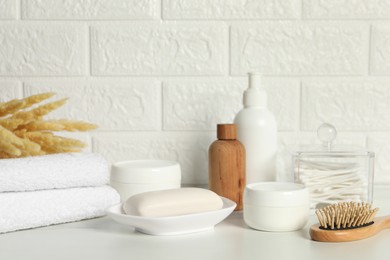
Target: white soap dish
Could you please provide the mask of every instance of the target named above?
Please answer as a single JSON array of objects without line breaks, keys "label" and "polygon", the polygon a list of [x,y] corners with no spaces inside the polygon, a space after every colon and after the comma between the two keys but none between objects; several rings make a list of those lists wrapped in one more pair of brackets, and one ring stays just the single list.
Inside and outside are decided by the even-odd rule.
[{"label": "white soap dish", "polygon": [[200,213],[166,217],[146,217],[130,215],[125,214],[122,209],[122,204],[115,205],[106,211],[108,215],[114,220],[119,223],[134,227],[137,231],[151,235],[178,235],[199,232],[213,229],[215,225],[219,223],[231,214],[236,207],[236,203],[226,198],[222,197],[223,202],[223,206],[220,210],[204,212]]}]

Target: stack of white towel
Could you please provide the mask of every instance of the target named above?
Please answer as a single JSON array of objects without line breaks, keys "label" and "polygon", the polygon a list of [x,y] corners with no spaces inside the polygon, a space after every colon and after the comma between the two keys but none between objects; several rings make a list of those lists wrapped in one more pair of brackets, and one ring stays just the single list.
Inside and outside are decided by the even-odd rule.
[{"label": "stack of white towel", "polygon": [[107,162],[100,154],[86,153],[69,153],[13,159],[0,159],[0,233],[74,221],[102,216],[107,208],[120,202],[119,194],[107,185],[109,178],[109,167]]}]

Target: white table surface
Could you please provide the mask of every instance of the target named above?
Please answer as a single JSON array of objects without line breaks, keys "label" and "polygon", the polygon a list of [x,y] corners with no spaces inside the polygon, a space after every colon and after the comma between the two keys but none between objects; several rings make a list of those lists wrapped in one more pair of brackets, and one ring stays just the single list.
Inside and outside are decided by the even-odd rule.
[{"label": "white table surface", "polygon": [[[204,260],[209,259],[240,259],[328,259],[333,260],[340,259],[344,260],[353,259],[390,259],[390,229],[382,231],[374,237],[354,242],[336,243],[324,243],[311,241],[308,233],[309,225],[316,223],[315,217],[311,216],[309,223],[301,231],[279,233],[258,231],[248,228],[243,221],[242,212],[235,212],[215,227],[214,231],[210,231],[178,236],[151,236],[136,232],[131,228],[117,223],[106,217],[72,223],[15,232],[0,235],[0,260],[67,259],[138,259],[168,259],[172,260],[181,259],[187,260],[192,259]],[[374,205],[381,208],[378,216],[390,214],[390,187],[381,186],[375,188]]]}]

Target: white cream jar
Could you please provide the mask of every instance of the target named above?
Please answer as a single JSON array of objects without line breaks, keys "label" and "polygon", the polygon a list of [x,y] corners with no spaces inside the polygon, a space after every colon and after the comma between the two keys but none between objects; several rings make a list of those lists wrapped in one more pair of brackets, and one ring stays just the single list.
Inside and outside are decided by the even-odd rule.
[{"label": "white cream jar", "polygon": [[123,161],[112,164],[110,179],[110,185],[117,190],[121,197],[122,202],[126,200],[133,195],[140,193],[151,191],[167,189],[181,188],[181,173],[180,166],[177,162],[161,160],[136,160],[132,161]]},{"label": "white cream jar", "polygon": [[308,219],[309,211],[309,194],[304,185],[295,183],[279,182],[261,182],[247,185],[244,192],[244,208],[243,213],[246,224],[252,228],[265,231],[274,231],[278,232],[283,231],[292,231],[300,229],[304,227]]}]

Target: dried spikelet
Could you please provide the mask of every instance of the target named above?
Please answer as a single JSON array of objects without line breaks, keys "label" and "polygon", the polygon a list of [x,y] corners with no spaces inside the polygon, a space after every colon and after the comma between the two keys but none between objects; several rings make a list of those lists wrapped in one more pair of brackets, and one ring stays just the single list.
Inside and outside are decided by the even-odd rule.
[{"label": "dried spikelet", "polygon": [[58,153],[72,153],[81,152],[81,149],[79,148],[72,148],[58,147],[52,146],[54,147],[42,147],[42,150],[46,152],[47,154]]},{"label": "dried spikelet", "polygon": [[26,110],[24,110],[53,96],[53,93],[44,93],[35,95],[19,100],[15,99],[4,103],[0,103],[0,158],[14,158],[64,152],[80,152],[85,145],[81,141],[74,139],[56,136],[51,131],[88,131],[96,128],[96,125],[81,121],[75,121],[63,119],[59,120],[43,120],[44,116],[66,103],[67,99],[62,99]]},{"label": "dried spikelet", "polygon": [[24,129],[28,131],[60,131],[64,130],[64,127],[60,122],[53,120],[46,121],[38,120],[29,123],[20,127],[22,129]]},{"label": "dried spikelet", "polygon": [[71,149],[76,148],[84,148],[85,146],[86,145],[82,142],[76,139],[68,138],[64,137],[60,137],[56,136],[56,138],[59,143],[60,147],[69,148]]},{"label": "dried spikelet", "polygon": [[52,137],[55,136],[50,132],[38,132],[40,131],[33,132],[29,132],[25,131],[23,134],[24,137],[29,139],[29,140],[34,142],[37,143],[42,146],[45,145],[52,145],[53,143]]},{"label": "dried spikelet", "polygon": [[41,146],[39,144],[32,141],[26,136],[27,130],[23,129],[22,130],[18,130],[13,133],[19,137],[20,137],[23,143],[22,155],[23,157],[28,156],[41,155],[46,153],[41,150]]},{"label": "dried spikelet", "polygon": [[65,104],[68,99],[69,98],[65,98],[60,100],[45,104],[31,110],[18,112],[13,115],[12,118],[17,119],[23,119],[25,124],[29,123],[33,120],[40,120],[41,118],[42,117],[46,115],[52,111]]},{"label": "dried spikelet", "polygon": [[62,119],[60,120],[52,120],[44,121],[40,120],[34,121],[20,127],[21,129],[25,129],[29,131],[87,131],[92,130],[97,128],[97,126],[96,125],[81,121],[75,121]]},{"label": "dried spikelet", "polygon": [[79,149],[85,147],[85,144],[78,140],[63,137],[55,136],[51,133],[45,132],[27,132],[26,131],[25,136],[32,141],[39,144],[40,145],[42,150],[49,153],[68,152],[66,151],[72,150],[79,151]]},{"label": "dried spikelet", "polygon": [[19,156],[23,153],[22,152],[20,148],[24,148],[24,140],[15,135],[15,134],[7,129],[3,128],[5,127],[0,126],[0,151],[1,151],[10,155],[11,156]]},{"label": "dried spikelet", "polygon": [[22,153],[25,152],[28,154],[32,155],[33,154],[38,154],[41,149],[40,145],[36,143],[31,141],[28,139],[22,139],[23,143],[23,148]]},{"label": "dried spikelet", "polygon": [[12,132],[5,128],[1,126],[0,127],[0,139],[5,140],[7,140],[9,143],[21,146],[23,144],[20,138],[18,137]]},{"label": "dried spikelet", "polygon": [[30,107],[35,104],[39,103],[55,95],[54,94],[53,92],[47,92],[49,93],[44,93],[33,95],[23,99],[24,102],[25,100],[25,105],[21,108],[24,108],[22,109]]},{"label": "dried spikelet", "polygon": [[14,134],[22,139],[26,138],[26,135],[24,135],[28,132],[27,131],[26,129],[19,129],[21,130],[17,130],[13,131]]},{"label": "dried spikelet", "polygon": [[0,117],[3,117],[7,115],[13,114],[21,109],[27,108],[44,100],[53,96],[55,94],[50,92],[48,93],[44,93],[30,96],[26,98],[22,99],[16,99],[8,101],[9,102],[0,103]]},{"label": "dried spikelet", "polygon": [[316,212],[317,217],[320,223],[321,228],[326,229],[337,229],[335,230],[352,228],[359,227],[371,224],[379,208],[372,209],[371,204],[367,203],[347,202],[341,202],[343,203],[334,204],[318,210]]},{"label": "dried spikelet", "polygon": [[63,129],[63,130],[70,131],[87,131],[92,130],[97,128],[97,125],[89,123],[82,121],[75,121],[62,119],[57,121],[62,124],[64,128]]},{"label": "dried spikelet", "polygon": [[4,152],[0,151],[0,158],[4,159],[8,159],[20,157],[18,156],[14,156]]},{"label": "dried spikelet", "polygon": [[48,154],[44,151],[40,149],[42,148],[39,146],[41,148],[37,151],[27,150],[22,150],[22,153],[20,157],[35,156]]},{"label": "dried spikelet", "polygon": [[4,153],[9,155],[10,156],[19,156],[21,155],[21,151],[16,147],[5,139],[0,139],[0,151]]},{"label": "dried spikelet", "polygon": [[12,114],[24,107],[25,103],[25,101],[16,99],[6,102],[2,103],[0,103],[0,117],[1,117]]},{"label": "dried spikelet", "polygon": [[21,119],[5,118],[6,119],[0,119],[0,125],[9,130],[12,131],[16,129],[25,122]]}]

